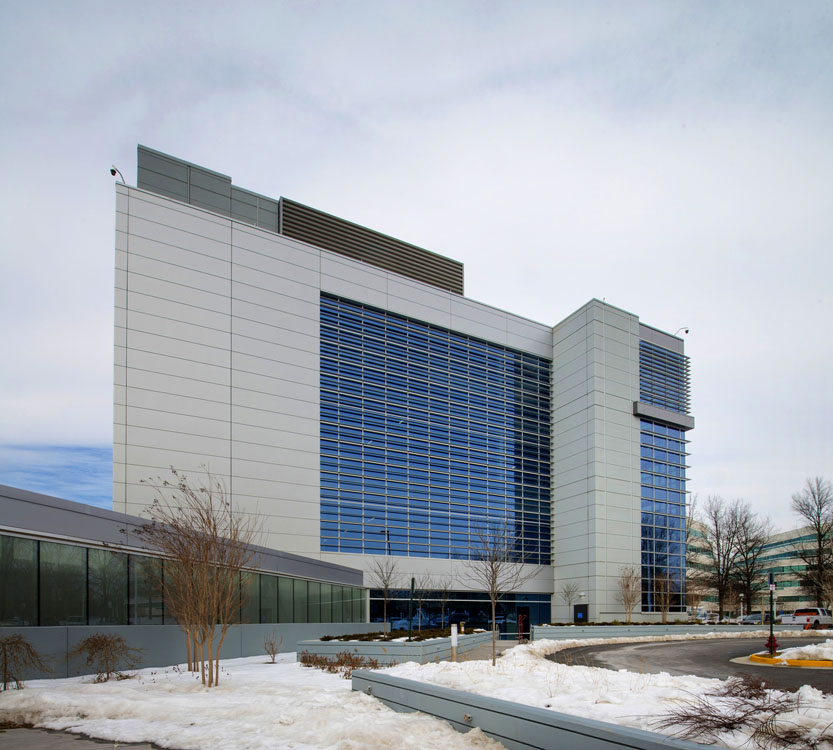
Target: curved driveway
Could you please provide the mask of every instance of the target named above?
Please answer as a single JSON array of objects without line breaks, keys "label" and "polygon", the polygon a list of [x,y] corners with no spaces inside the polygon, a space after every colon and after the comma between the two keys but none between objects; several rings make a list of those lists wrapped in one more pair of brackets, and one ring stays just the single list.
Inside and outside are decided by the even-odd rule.
[{"label": "curved driveway", "polygon": [[[674,675],[694,675],[724,679],[745,673],[754,675],[771,688],[793,690],[807,683],[825,692],[833,693],[833,669],[812,669],[781,666],[775,667],[746,663],[734,663],[731,659],[762,651],[765,647],[764,639],[726,639],[641,643],[582,647],[563,650],[546,657],[560,663],[601,667],[616,670],[625,669],[629,671],[654,673],[665,672]],[[779,638],[779,645],[784,648],[817,642],[824,639],[799,638]]]}]

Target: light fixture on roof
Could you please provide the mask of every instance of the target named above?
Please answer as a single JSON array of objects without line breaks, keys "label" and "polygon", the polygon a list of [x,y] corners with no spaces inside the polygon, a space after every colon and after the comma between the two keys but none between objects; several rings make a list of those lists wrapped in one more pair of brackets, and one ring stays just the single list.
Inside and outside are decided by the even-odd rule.
[{"label": "light fixture on roof", "polygon": [[683,326],[676,331],[674,335],[677,336],[682,330],[686,335],[689,334],[689,328],[685,326]]},{"label": "light fixture on roof", "polygon": [[127,184],[122,174],[119,169],[114,166],[116,165],[112,165],[110,169],[110,174],[114,177],[118,174],[123,184]]}]

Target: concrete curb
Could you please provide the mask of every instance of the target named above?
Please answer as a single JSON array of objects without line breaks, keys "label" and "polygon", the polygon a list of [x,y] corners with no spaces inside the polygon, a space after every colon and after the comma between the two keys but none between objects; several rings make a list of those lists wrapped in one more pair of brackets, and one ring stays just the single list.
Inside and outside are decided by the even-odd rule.
[{"label": "concrete curb", "polygon": [[756,654],[749,655],[750,661],[757,663],[769,665],[784,665],[796,667],[812,667],[833,668],[833,660],[812,660],[784,659]]}]

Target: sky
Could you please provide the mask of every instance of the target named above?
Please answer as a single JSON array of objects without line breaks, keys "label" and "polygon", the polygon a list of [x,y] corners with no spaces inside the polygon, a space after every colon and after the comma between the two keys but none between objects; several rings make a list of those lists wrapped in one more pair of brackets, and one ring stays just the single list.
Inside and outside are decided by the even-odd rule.
[{"label": "sky", "polygon": [[691,493],[744,499],[782,530],[798,526],[789,499],[811,475],[833,478],[833,348],[831,344],[833,252],[833,5],[828,2],[360,2],[176,3],[0,2],[0,202],[0,346],[0,482],[109,507],[111,499],[114,195],[111,163],[134,185],[138,143],[232,176],[233,183],[262,194],[292,198],[464,262],[466,296],[552,326],[594,297],[639,315],[641,321],[672,333],[687,326],[686,351],[692,361]]}]

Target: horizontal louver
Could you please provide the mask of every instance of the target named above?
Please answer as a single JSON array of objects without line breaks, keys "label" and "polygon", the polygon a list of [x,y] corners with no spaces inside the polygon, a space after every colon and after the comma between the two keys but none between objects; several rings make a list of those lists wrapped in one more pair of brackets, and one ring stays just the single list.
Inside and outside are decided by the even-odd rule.
[{"label": "horizontal louver", "polygon": [[281,198],[281,234],[374,266],[403,275],[421,282],[458,294],[463,294],[463,264],[436,254],[424,249],[330,215],[288,199]]}]

